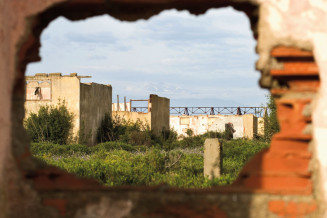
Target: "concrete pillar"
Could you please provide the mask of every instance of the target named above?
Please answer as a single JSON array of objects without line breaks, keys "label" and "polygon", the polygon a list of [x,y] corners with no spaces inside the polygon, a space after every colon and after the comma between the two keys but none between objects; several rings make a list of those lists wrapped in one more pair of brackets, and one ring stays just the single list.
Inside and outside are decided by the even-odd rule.
[{"label": "concrete pillar", "polygon": [[243,129],[244,137],[244,138],[251,139],[253,139],[255,135],[257,132],[257,117],[256,117],[252,114],[247,114],[243,115],[243,123],[244,131]]},{"label": "concrete pillar", "polygon": [[204,149],[204,176],[208,176],[209,179],[216,178],[220,177],[221,169],[221,146],[219,141],[218,138],[209,138],[205,140]]}]

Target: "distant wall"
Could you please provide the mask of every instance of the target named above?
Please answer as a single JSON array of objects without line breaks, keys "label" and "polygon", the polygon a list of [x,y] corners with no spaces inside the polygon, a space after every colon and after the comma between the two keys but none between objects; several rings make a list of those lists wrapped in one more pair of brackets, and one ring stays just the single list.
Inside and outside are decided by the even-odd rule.
[{"label": "distant wall", "polygon": [[81,136],[80,140],[85,141],[89,145],[96,145],[96,133],[99,126],[106,113],[108,113],[111,117],[112,111],[112,87],[109,85],[105,85],[93,83],[80,83],[80,121],[81,123],[80,130],[82,134],[79,135]]},{"label": "distant wall", "polygon": [[134,112],[126,111],[112,111],[112,117],[115,118],[117,116],[124,119],[128,121],[134,122],[134,123],[139,120],[145,124],[149,125],[150,129],[151,127],[151,114],[149,113]]},{"label": "distant wall", "polygon": [[256,117],[252,114],[244,114],[246,115],[241,115],[243,116],[244,134],[244,138],[253,139],[253,138],[257,133],[257,117]]},{"label": "distant wall", "polygon": [[243,131],[244,127],[243,120],[241,115],[215,115],[213,116],[209,116],[209,125],[208,130],[210,131],[214,131],[221,132],[225,131],[225,124],[230,123],[232,123],[235,131],[233,134],[233,138],[241,138],[244,136],[244,132]]},{"label": "distant wall", "polygon": [[120,111],[116,111],[118,104],[116,103],[112,104],[113,111],[112,115],[113,117],[118,116],[130,121],[135,122],[138,120],[149,125],[154,134],[160,135],[163,130],[170,130],[170,100],[167,98],[156,96],[158,95],[151,94],[148,103],[148,113],[138,112],[133,112],[129,111],[130,109],[130,102],[126,103],[128,111],[124,111],[124,103],[120,103],[119,106]]},{"label": "distant wall", "polygon": [[154,134],[159,135],[161,134],[162,130],[169,130],[170,128],[170,123],[169,118],[170,120],[170,99],[151,94],[150,96],[151,124],[151,130],[152,130]]},{"label": "distant wall", "polygon": [[186,136],[187,129],[192,129],[194,135],[198,135],[206,133],[208,131],[221,132],[225,131],[225,123],[232,123],[235,130],[236,130],[232,137],[237,138],[243,138],[243,119],[241,115],[204,115],[184,116],[186,115],[180,116],[175,116],[171,115],[170,118],[170,124],[173,129],[177,131],[178,135],[182,135]]},{"label": "distant wall", "polygon": [[177,135],[182,135],[186,136],[187,129],[191,129],[194,135],[200,135],[205,133],[209,131],[220,132],[225,131],[225,124],[232,123],[235,131],[233,134],[233,138],[241,138],[246,137],[252,139],[257,132],[257,117],[251,114],[244,115],[198,115],[188,116],[184,115],[180,116],[173,116],[175,115],[170,116],[170,126],[179,134]]},{"label": "distant wall", "polygon": [[126,106],[125,103],[119,103],[119,107],[118,108],[118,103],[112,103],[112,111],[130,111],[131,107],[130,109],[131,105],[130,102],[126,102]]},{"label": "distant wall", "polygon": [[[36,113],[41,106],[50,105],[57,106],[60,100],[65,102],[68,110],[74,114],[73,127],[73,135],[77,137],[80,125],[79,120],[80,115],[79,112],[79,105],[80,101],[79,97],[80,93],[80,79],[75,76],[63,76],[59,73],[51,73],[49,74],[37,74],[33,77],[26,77],[27,84],[26,85],[26,91],[25,112],[26,110],[25,117],[28,117],[31,112]],[[40,87],[40,90],[42,97],[35,96],[35,91],[37,87]]]},{"label": "distant wall", "polygon": [[265,128],[264,123],[264,118],[262,117],[258,117],[257,120],[258,121],[257,124],[258,128],[257,126],[257,134],[260,136],[264,136],[264,126]]}]

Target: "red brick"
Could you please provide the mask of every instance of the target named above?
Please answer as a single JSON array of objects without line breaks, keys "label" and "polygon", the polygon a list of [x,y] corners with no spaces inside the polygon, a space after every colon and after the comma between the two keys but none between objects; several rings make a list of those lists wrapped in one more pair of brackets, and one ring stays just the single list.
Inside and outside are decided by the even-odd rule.
[{"label": "red brick", "polygon": [[310,176],[312,172],[309,172],[309,164],[311,156],[311,153],[307,152],[302,152],[298,153],[294,152],[283,152],[285,151],[277,152],[273,152],[269,151],[262,151],[253,157],[246,165],[241,172],[241,174],[258,174],[263,175],[290,176],[297,175],[306,176]]},{"label": "red brick", "polygon": [[45,199],[43,202],[44,205],[47,206],[55,207],[58,211],[61,216],[65,216],[66,212],[66,208],[67,200],[63,199]]},{"label": "red brick", "polygon": [[304,80],[296,79],[289,79],[285,81],[287,82],[288,88],[280,88],[271,89],[271,94],[276,95],[278,95],[293,92],[313,92],[313,93],[317,92],[320,86],[320,83],[318,79],[317,80],[311,79]]},{"label": "red brick", "polygon": [[280,46],[281,47],[279,47],[272,49],[271,54],[271,56],[276,57],[312,57],[313,55],[314,54],[310,51],[304,51],[296,48]]},{"label": "red brick", "polygon": [[273,175],[288,174],[311,175],[311,174],[308,169],[309,164],[310,160],[309,158],[302,158],[295,155],[289,154],[288,154],[281,156],[280,154],[268,153],[262,158],[261,163],[260,172],[263,172],[267,174]]},{"label": "red brick", "polygon": [[298,133],[296,134],[301,134],[311,118],[303,116],[303,111],[306,105],[310,103],[312,99],[277,99],[276,102],[277,110],[277,114],[281,130],[281,132],[287,133],[288,132],[291,134]]},{"label": "red brick", "polygon": [[300,132],[295,132],[297,131],[292,132],[288,131],[290,132],[280,132],[275,134],[274,137],[277,137],[281,139],[290,140],[299,140],[310,142],[308,141],[312,140],[312,134],[304,134]]},{"label": "red brick", "polygon": [[268,207],[270,211],[280,216],[287,217],[295,217],[304,216],[314,212],[317,208],[317,206],[315,202],[309,202],[311,203],[303,202],[285,202],[280,200],[276,200],[274,201],[270,201]]},{"label": "red brick", "polygon": [[269,152],[280,152],[287,153],[291,152],[302,153],[308,153],[308,146],[309,146],[307,141],[285,139],[283,138],[279,138],[279,134],[275,134],[277,135],[274,135],[271,141]]},{"label": "red brick", "polygon": [[254,175],[250,175],[248,178],[244,179],[243,183],[245,187],[252,189],[259,189],[269,193],[290,194],[300,194],[307,195],[312,194],[312,183],[310,179],[310,177],[294,176],[274,176]]},{"label": "red brick", "polygon": [[270,75],[273,76],[318,76],[319,74],[319,70],[317,65],[313,62],[284,62],[283,65],[283,69],[273,69],[270,71]]},{"label": "red brick", "polygon": [[303,91],[307,92],[308,91],[317,92],[320,85],[320,81],[318,79],[316,80],[311,79],[303,80],[299,80],[295,79],[287,82],[290,88],[290,90],[295,91]]}]

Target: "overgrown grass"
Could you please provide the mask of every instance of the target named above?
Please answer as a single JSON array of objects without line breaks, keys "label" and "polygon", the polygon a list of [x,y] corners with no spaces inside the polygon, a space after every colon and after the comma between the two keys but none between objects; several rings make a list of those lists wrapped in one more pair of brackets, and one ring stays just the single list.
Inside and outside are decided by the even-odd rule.
[{"label": "overgrown grass", "polygon": [[223,148],[222,157],[223,161],[221,178],[210,180],[203,176],[203,143],[206,136],[194,136],[179,141],[175,141],[175,145],[166,146],[166,150],[159,145],[150,147],[144,146],[135,146],[122,142],[106,142],[93,147],[89,147],[82,145],[61,145],[46,143],[33,143],[31,150],[34,156],[44,161],[49,164],[57,166],[70,172],[82,177],[89,177],[97,179],[103,184],[108,186],[123,185],[150,185],[167,184],[171,186],[189,188],[197,187],[200,188],[209,187],[215,185],[224,185],[231,184],[236,178],[243,165],[256,153],[262,149],[268,147],[267,143],[260,141],[252,140],[254,141],[239,139],[240,140],[223,141]]}]

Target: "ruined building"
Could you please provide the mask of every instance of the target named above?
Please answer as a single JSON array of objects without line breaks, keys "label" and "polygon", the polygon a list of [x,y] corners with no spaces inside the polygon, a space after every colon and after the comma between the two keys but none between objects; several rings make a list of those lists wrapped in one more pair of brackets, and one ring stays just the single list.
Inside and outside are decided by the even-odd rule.
[{"label": "ruined building", "polygon": [[[176,0],[111,0],[0,0],[0,144],[0,217],[22,217],[109,217],[152,217],[261,217],[326,217],[327,183],[327,11],[327,2],[323,0]],[[215,187],[208,189],[187,190],[165,187],[124,187],[106,188],[92,180],[79,178],[51,166],[39,165],[30,155],[30,145],[23,126],[25,93],[25,72],[27,64],[39,60],[40,35],[50,22],[60,16],[74,21],[101,15],[109,15],[123,21],[135,21],[139,19],[147,19],[167,9],[186,10],[195,15],[200,15],[213,8],[230,6],[248,16],[254,37],[257,41],[256,50],[259,59],[254,67],[261,73],[260,86],[269,90],[276,97],[277,111],[281,131],[273,137],[270,148],[259,152],[241,171],[236,182],[229,187]]]},{"label": "ruined building", "polygon": [[148,100],[141,100],[147,102],[147,107],[146,112],[133,112],[132,105],[132,101],[140,101],[140,100],[130,100],[130,102],[118,103],[114,103],[112,106],[112,115],[114,119],[116,115],[117,116],[131,122],[141,121],[143,124],[148,125],[153,133],[159,136],[161,135],[163,131],[168,131],[170,128],[169,118],[170,110],[169,112],[170,106],[170,99],[151,94]]},{"label": "ruined building", "polygon": [[184,115],[170,115],[170,127],[176,131],[178,135],[182,135],[186,136],[187,129],[191,129],[194,135],[200,135],[205,133],[209,131],[216,132],[225,132],[227,124],[231,124],[233,129],[233,138],[244,138],[253,139],[257,135],[263,135],[264,129],[264,121],[262,117],[257,117],[253,114],[235,115],[223,115],[220,114],[216,115],[194,115],[190,116]]},{"label": "ruined building", "polygon": [[112,94],[112,87],[109,85],[105,85],[93,83],[81,83],[80,79],[86,77],[79,76],[75,73],[62,76],[62,73],[52,73],[48,74],[37,74],[34,76],[26,76],[26,91],[25,112],[25,116],[28,117],[30,113],[35,113],[39,110],[40,106],[50,105],[55,106],[59,105],[59,101],[64,102],[68,110],[74,114],[73,123],[73,128],[72,132],[73,140],[80,141],[89,145],[96,145],[96,133],[101,121],[106,113],[111,114]]}]

